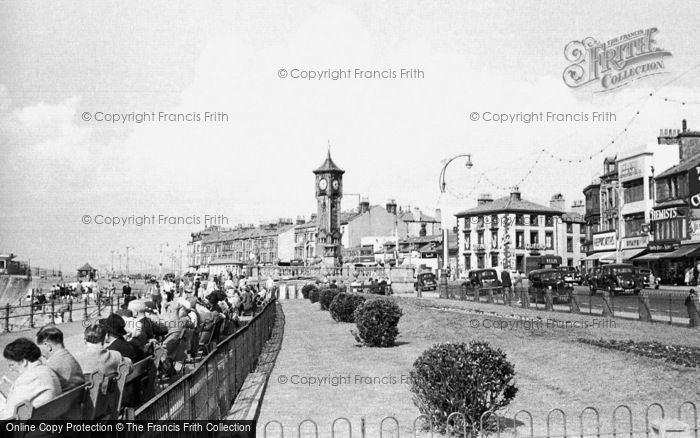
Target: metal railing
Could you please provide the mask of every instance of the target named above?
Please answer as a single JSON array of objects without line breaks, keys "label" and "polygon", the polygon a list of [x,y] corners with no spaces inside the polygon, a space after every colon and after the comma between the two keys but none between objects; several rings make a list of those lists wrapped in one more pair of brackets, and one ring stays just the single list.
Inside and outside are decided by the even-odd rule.
[{"label": "metal railing", "polygon": [[225,417],[242,386],[247,375],[254,370],[263,347],[271,335],[275,322],[277,307],[277,300],[272,300],[244,327],[226,338],[189,373],[173,383],[152,399],[134,411],[129,412],[130,419],[154,421],[163,420],[217,420]]},{"label": "metal railing", "polygon": [[[48,300],[43,303],[12,305],[8,303],[0,309],[0,319],[2,326],[2,332],[8,332],[27,329],[48,324],[57,324],[63,322],[67,323],[76,320],[85,320],[89,318],[105,316],[119,309],[123,302],[123,296],[116,294],[107,296],[103,295],[97,295],[91,299],[87,294],[81,297],[70,296]],[[30,303],[35,300],[29,299]]]},{"label": "metal railing", "polygon": [[[355,426],[362,438],[369,436],[388,437],[425,437],[442,436],[497,437],[559,438],[610,437],[648,438],[652,436],[652,425],[654,421],[667,418],[667,412],[660,403],[652,403],[645,408],[642,415],[635,416],[634,411],[629,405],[621,404],[610,410],[603,410],[590,406],[585,407],[575,416],[569,417],[564,410],[557,408],[549,410],[543,418],[536,422],[533,414],[527,410],[520,410],[514,413],[505,412],[497,414],[486,412],[481,416],[479,423],[471,427],[465,423],[465,415],[455,411],[446,418],[450,431],[446,434],[438,432],[427,415],[419,415],[410,422],[402,424],[395,416],[385,416],[377,423],[368,425],[364,417]],[[346,417],[340,417],[324,424],[318,423],[312,419],[303,419],[290,430],[286,430],[282,422],[273,419],[258,425],[258,435],[267,438],[293,436],[317,437],[325,436],[354,438],[352,421]],[[675,418],[686,424],[689,432],[695,438],[699,437],[698,410],[696,403],[687,400],[679,405],[675,414]],[[605,425],[601,418],[601,411],[610,416]],[[368,426],[372,426],[376,429],[368,433]]]},{"label": "metal railing", "polygon": [[[549,298],[546,290],[529,289],[523,286],[515,287],[512,294],[508,296],[501,287],[467,287],[463,285],[449,285],[447,292],[441,291],[440,295],[450,299],[508,305],[515,307],[527,307],[534,310],[546,310],[556,312],[585,314],[595,316],[601,316],[687,326],[690,317],[685,302],[686,296],[669,292],[645,291],[638,295],[611,295],[606,292],[599,292],[594,295],[565,293],[558,297],[557,291],[549,291]],[[526,306],[522,305],[526,301],[530,303]]]}]

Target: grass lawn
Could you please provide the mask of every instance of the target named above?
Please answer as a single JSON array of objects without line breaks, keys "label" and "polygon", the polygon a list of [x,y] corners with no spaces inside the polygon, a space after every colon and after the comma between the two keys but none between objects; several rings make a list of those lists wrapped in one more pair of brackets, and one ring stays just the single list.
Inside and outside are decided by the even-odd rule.
[{"label": "grass lawn", "polygon": [[[401,436],[411,436],[413,420],[420,414],[413,403],[409,385],[401,376],[407,376],[415,359],[432,344],[443,342],[485,341],[503,350],[515,365],[518,394],[505,414],[511,417],[520,409],[528,409],[535,417],[535,433],[544,433],[546,415],[551,409],[560,408],[567,413],[568,434],[578,434],[579,412],[586,406],[594,406],[601,412],[602,432],[611,432],[611,411],[619,404],[628,404],[634,413],[635,429],[644,430],[644,409],[653,402],[663,403],[668,415],[675,415],[678,405],[685,400],[700,401],[700,372],[696,369],[679,367],[660,360],[582,344],[577,338],[628,339],[700,346],[700,332],[684,328],[615,319],[613,324],[585,315],[550,314],[558,322],[522,324],[495,330],[491,325],[548,317],[544,312],[503,306],[431,299],[400,298],[395,298],[405,312],[399,326],[400,333],[397,347],[385,349],[359,347],[350,332],[354,325],[334,322],[328,313],[306,300],[282,301],[286,319],[283,345],[268,384],[258,424],[260,434],[268,421],[276,420],[284,424],[285,436],[296,436],[299,423],[307,418],[318,422],[319,436],[331,436],[331,423],[335,418],[346,417],[352,422],[353,436],[359,436],[361,417],[366,420],[366,437],[379,436],[379,424],[384,417],[393,416],[400,422]],[[347,425],[338,421],[335,431],[341,436],[347,436]],[[552,433],[561,432],[559,417],[552,415]],[[394,436],[395,424],[387,419],[384,433]],[[278,425],[269,425],[268,436],[278,436]],[[312,436],[303,432],[313,430],[313,425],[307,422],[302,428],[302,436]],[[619,420],[618,432],[628,430]],[[519,431],[526,435],[526,426]]]}]

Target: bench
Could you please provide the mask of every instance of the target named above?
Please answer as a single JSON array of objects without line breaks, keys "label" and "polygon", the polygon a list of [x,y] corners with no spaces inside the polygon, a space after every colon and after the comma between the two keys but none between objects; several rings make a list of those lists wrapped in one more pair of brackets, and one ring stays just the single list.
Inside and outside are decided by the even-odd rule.
[{"label": "bench", "polygon": [[29,400],[16,405],[14,412],[14,419],[23,421],[34,420],[48,421],[53,420],[71,421],[92,420],[117,420],[117,412],[118,402],[122,392],[128,369],[128,364],[122,361],[116,374],[105,376],[98,371],[86,376],[86,382],[61,394],[43,405],[34,407]]}]

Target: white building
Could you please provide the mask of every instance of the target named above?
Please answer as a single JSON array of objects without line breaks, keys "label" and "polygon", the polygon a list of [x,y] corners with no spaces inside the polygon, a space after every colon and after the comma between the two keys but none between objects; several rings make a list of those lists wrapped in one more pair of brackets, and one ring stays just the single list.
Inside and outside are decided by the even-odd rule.
[{"label": "white building", "polygon": [[[526,272],[532,269],[535,262],[539,268],[550,267],[558,264],[576,266],[580,263],[583,219],[581,212],[569,213],[564,212],[564,198],[558,195],[550,202],[556,206],[547,207],[522,199],[518,189],[514,188],[510,195],[494,200],[488,195],[479,196],[476,207],[457,214],[459,229],[459,267],[461,272],[482,268],[511,269]],[[582,210],[584,205],[578,203],[578,208]]]}]

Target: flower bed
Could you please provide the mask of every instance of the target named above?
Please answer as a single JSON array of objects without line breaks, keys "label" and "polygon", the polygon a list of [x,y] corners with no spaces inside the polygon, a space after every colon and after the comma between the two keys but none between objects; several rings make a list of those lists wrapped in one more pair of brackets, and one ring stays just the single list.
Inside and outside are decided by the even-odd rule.
[{"label": "flower bed", "polygon": [[700,348],[680,345],[668,345],[657,342],[644,342],[608,340],[603,339],[595,340],[579,338],[578,341],[586,344],[593,345],[603,348],[629,352],[642,356],[660,359],[685,367],[700,368]]}]

